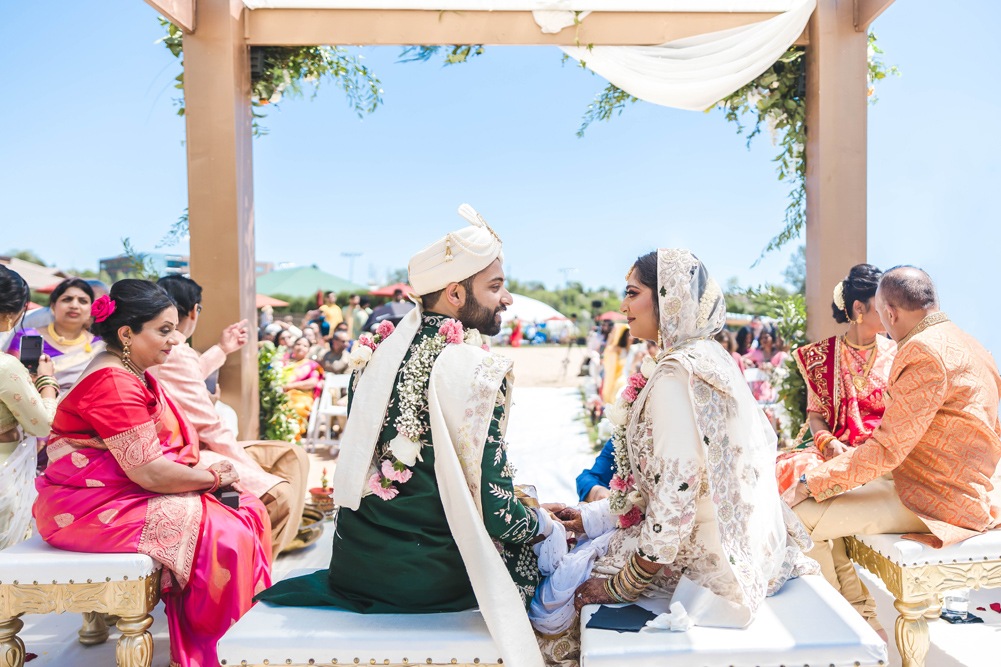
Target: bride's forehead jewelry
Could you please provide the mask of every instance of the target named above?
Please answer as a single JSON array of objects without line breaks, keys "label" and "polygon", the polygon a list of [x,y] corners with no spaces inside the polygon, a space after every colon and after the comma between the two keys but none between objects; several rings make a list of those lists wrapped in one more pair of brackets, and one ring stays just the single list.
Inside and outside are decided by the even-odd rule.
[{"label": "bride's forehead jewelry", "polygon": [[631,266],[624,279],[628,282],[635,268],[635,266]]}]

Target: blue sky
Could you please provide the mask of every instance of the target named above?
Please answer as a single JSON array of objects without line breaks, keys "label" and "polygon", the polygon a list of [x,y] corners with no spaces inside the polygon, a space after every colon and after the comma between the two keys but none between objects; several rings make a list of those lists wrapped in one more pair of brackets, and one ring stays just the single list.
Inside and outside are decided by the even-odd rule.
[{"label": "blue sky", "polygon": [[[621,289],[624,274],[634,257],[658,246],[685,246],[696,252],[721,282],[736,275],[744,285],[781,281],[789,252],[774,253],[753,270],[750,266],[781,223],[787,188],[776,180],[767,133],[748,148],[720,112],[696,113],[641,104],[575,138],[581,115],[605,82],[566,63],[553,47],[493,47],[468,64],[443,68],[437,62],[397,64],[398,47],[360,50],[383,83],[385,106],[360,122],[334,87],[322,88],[316,99],[286,100],[263,121],[271,134],[254,142],[256,233],[259,260],[307,263],[348,278],[346,251],[365,253],[355,263],[355,281],[380,280],[426,243],[462,223],[454,211],[464,201],[478,209],[504,239],[510,276],[558,284],[563,266],[577,268],[574,280]],[[140,0],[1,4],[10,67],[6,74],[0,190],[5,209],[0,251],[27,247],[62,267],[96,268],[97,259],[118,254],[125,235],[141,250],[151,250],[186,205],[184,126],[171,102],[178,63],[156,40],[162,34],[153,11]],[[874,25],[888,60],[904,73],[878,86],[879,103],[869,109],[869,261],[884,268],[901,262],[921,265],[937,280],[945,311],[992,349],[1001,351],[1001,310],[991,292],[1001,235],[997,192],[1001,176],[1001,90],[996,86],[1001,47],[992,30],[1001,22],[1001,6],[985,0],[942,8],[929,0],[907,0],[894,4]]]}]

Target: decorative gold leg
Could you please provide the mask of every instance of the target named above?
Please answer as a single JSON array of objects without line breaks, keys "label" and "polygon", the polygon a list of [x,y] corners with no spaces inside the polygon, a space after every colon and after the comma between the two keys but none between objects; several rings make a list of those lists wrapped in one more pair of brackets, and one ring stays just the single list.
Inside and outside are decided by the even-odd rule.
[{"label": "decorative gold leg", "polygon": [[926,602],[928,605],[928,609],[925,613],[924,616],[927,621],[931,621],[940,618],[942,607],[942,603],[941,596],[936,594],[930,597]]},{"label": "decorative gold leg", "polygon": [[148,630],[154,621],[149,614],[139,616],[129,617],[123,617],[117,622],[117,627],[122,633],[116,647],[116,659],[118,667],[151,667],[153,647],[152,637]]},{"label": "decorative gold leg", "polygon": [[926,601],[907,603],[895,599],[894,605],[900,614],[896,620],[895,627],[895,635],[896,643],[902,659],[902,667],[925,667],[925,661],[930,642],[925,615],[928,609]]},{"label": "decorative gold leg", "polygon": [[25,647],[23,641],[16,635],[23,627],[23,623],[18,617],[6,619],[0,619],[0,667],[24,667]]},{"label": "decorative gold leg", "polygon": [[103,614],[98,612],[83,612],[83,626],[79,633],[79,642],[87,646],[103,644],[108,639],[109,633]]}]

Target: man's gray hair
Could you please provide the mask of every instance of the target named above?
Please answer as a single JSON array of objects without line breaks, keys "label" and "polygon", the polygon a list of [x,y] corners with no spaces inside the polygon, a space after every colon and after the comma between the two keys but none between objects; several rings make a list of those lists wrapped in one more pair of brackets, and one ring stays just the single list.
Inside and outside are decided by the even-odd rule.
[{"label": "man's gray hair", "polygon": [[878,290],[883,298],[889,305],[909,311],[925,310],[938,307],[939,303],[936,288],[930,276],[922,269],[909,265],[902,265],[891,268],[884,273],[880,280]]}]

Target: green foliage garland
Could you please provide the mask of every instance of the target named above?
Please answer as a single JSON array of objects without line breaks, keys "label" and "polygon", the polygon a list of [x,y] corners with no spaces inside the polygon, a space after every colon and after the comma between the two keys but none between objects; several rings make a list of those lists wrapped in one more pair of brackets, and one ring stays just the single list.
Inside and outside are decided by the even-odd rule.
[{"label": "green foliage garland", "polygon": [[[266,46],[251,49],[252,59],[260,59],[261,67],[254,69],[251,82],[251,99],[253,106],[253,136],[263,136],[269,132],[257,122],[266,115],[258,111],[261,107],[278,104],[284,96],[299,97],[303,96],[302,81],[311,84],[314,98],[323,80],[332,82],[344,91],[349,103],[360,117],[373,112],[382,102],[380,82],[362,62],[364,56],[351,54],[341,46],[304,46],[300,47]],[[183,59],[183,31],[163,18],[159,18],[160,23],[168,33],[161,41],[175,57]],[[175,89],[184,90],[184,75],[183,70],[176,78]],[[179,116],[185,114],[183,97],[175,100]]]},{"label": "green foliage garland", "polygon": [[[766,314],[776,320],[776,327],[779,335],[793,350],[809,343],[806,337],[806,305],[804,296],[800,294],[789,295],[786,291],[769,286],[763,289],[749,289],[746,294],[752,300],[766,304]],[[791,354],[786,361],[772,372],[772,385],[776,390],[789,416],[789,423],[781,426],[787,438],[795,437],[801,426],[806,420],[807,386]]]},{"label": "green foliage garland", "polygon": [[259,419],[260,438],[267,440],[275,440],[293,442],[298,431],[298,420],[289,403],[288,398],[283,389],[287,379],[285,370],[278,355],[278,349],[269,340],[261,344],[258,354],[259,374],[259,396],[260,400]]}]

